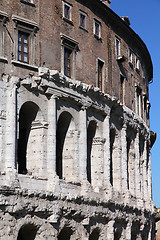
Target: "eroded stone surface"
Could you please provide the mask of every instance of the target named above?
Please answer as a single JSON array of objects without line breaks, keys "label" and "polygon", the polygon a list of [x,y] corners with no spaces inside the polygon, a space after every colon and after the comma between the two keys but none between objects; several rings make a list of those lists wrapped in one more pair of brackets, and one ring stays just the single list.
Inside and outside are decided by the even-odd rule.
[{"label": "eroded stone surface", "polygon": [[[5,94],[6,114],[2,114],[1,122],[2,136],[5,136],[1,148],[3,165],[1,165],[1,228],[0,234],[1,239],[17,239],[18,233],[24,235],[34,233],[31,239],[56,239],[59,235],[59,240],[66,234],[72,239],[88,239],[97,236],[101,239],[112,239],[116,238],[129,239],[134,236],[138,239],[152,239],[154,235],[154,225],[153,217],[154,211],[151,194],[150,157],[149,153],[150,135],[149,129],[145,123],[139,116],[123,105],[116,99],[80,82],[69,80],[57,72],[50,77],[49,70],[43,76],[41,68],[39,76],[32,76],[7,83],[3,80],[3,88],[6,89]],[[16,166],[18,174],[12,157],[16,155]],[[22,140],[17,147],[16,138]],[[29,136],[24,132],[23,128],[27,128]],[[18,155],[14,149],[19,147]],[[27,137],[27,144],[22,134]],[[15,121],[18,113],[18,122]]]}]

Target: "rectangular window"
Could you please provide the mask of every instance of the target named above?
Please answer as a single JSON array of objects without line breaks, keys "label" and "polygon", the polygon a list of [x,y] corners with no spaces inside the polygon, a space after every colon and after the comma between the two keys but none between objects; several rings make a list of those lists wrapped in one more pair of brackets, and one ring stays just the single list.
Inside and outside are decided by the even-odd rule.
[{"label": "rectangular window", "polygon": [[23,32],[18,31],[18,61],[23,61],[21,62],[29,63],[29,35]]},{"label": "rectangular window", "polygon": [[72,21],[72,6],[69,4],[65,2],[63,2],[63,18],[68,20],[71,21]]},{"label": "rectangular window", "polygon": [[136,56],[136,61],[135,59],[136,63],[136,69],[139,70],[140,68],[140,62],[138,58]]},{"label": "rectangular window", "polygon": [[65,47],[64,50],[64,75],[68,77],[71,77],[71,68],[72,60],[71,59],[72,55],[72,51],[69,49]]},{"label": "rectangular window", "polygon": [[121,83],[120,87],[121,85],[120,90],[120,100],[122,104],[124,104],[124,100],[125,90],[125,81],[124,83],[125,77],[124,76],[120,74],[120,85]]},{"label": "rectangular window", "polygon": [[142,90],[138,85],[136,88],[136,112],[141,118],[141,114],[142,110],[141,112],[142,104]]},{"label": "rectangular window", "polygon": [[76,77],[76,54],[79,49],[78,46],[78,42],[68,36],[61,33],[60,35],[61,37],[61,73],[68,77],[74,79],[75,81]]},{"label": "rectangular window", "polygon": [[99,22],[96,20],[94,20],[94,35],[99,38],[101,38],[101,26],[100,22]]},{"label": "rectangular window", "polygon": [[103,88],[103,70],[104,62],[98,59],[98,87],[102,92]]},{"label": "rectangular window", "polygon": [[87,14],[81,11],[80,10],[79,19],[79,26],[84,29],[87,29]]},{"label": "rectangular window", "polygon": [[116,55],[117,58],[120,57],[120,40],[116,37],[115,41],[115,45]]},{"label": "rectangular window", "polygon": [[85,20],[86,16],[81,13],[80,14],[80,26],[84,28],[85,28]]},{"label": "rectangular window", "polygon": [[133,53],[131,49],[129,49],[129,63],[133,64]]},{"label": "rectangular window", "polygon": [[37,70],[36,61],[36,35],[39,29],[39,27],[37,23],[28,19],[22,18],[16,15],[12,15],[12,19],[15,24],[14,27],[14,54],[14,58],[11,63],[17,66],[22,66],[26,68],[33,69]]}]

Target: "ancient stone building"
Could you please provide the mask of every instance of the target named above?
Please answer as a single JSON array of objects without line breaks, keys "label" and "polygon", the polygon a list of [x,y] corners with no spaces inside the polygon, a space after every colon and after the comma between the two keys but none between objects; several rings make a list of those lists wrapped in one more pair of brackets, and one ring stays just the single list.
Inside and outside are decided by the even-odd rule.
[{"label": "ancient stone building", "polygon": [[151,173],[150,150],[152,143],[150,139],[149,120],[149,105],[148,86],[152,79],[152,64],[150,56],[144,43],[136,33],[131,29],[128,17],[119,17],[110,9],[110,0],[8,0],[0,0],[0,99],[1,103],[0,114],[0,240],[7,240],[70,240],[107,240],[154,239],[154,211],[151,190]]}]

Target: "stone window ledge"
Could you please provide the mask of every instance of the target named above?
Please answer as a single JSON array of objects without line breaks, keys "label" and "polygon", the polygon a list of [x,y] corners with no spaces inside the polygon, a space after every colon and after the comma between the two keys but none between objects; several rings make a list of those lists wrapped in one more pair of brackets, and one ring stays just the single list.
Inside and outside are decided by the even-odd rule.
[{"label": "stone window ledge", "polygon": [[8,59],[6,57],[0,56],[0,62],[8,63]]},{"label": "stone window ledge", "polygon": [[12,64],[14,64],[16,66],[22,67],[28,69],[36,71],[38,71],[38,66],[32,65],[18,61],[14,60],[12,60]]},{"label": "stone window ledge", "polygon": [[72,20],[70,20],[67,18],[63,17],[63,20],[72,25],[74,25]]},{"label": "stone window ledge", "polygon": [[35,4],[32,2],[31,2],[24,0],[20,0],[20,2],[21,2],[28,5],[35,7]]},{"label": "stone window ledge", "polygon": [[79,28],[87,32],[89,31],[84,27],[80,26],[79,26]]},{"label": "stone window ledge", "polygon": [[98,36],[95,34],[94,35],[94,36],[97,40],[102,42],[102,38]]}]

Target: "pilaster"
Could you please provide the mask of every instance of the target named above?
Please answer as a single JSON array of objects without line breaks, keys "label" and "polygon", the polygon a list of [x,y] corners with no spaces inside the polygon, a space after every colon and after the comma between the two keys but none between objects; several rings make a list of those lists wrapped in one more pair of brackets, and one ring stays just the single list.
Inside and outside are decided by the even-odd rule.
[{"label": "pilaster", "polygon": [[15,170],[16,164],[16,135],[17,129],[16,125],[17,119],[16,113],[17,107],[17,89],[16,82],[17,78],[12,77],[8,83],[7,88],[7,101],[6,120],[5,139],[5,143],[6,147],[5,152],[5,166],[7,171],[13,171],[14,168]]},{"label": "pilaster", "polygon": [[48,128],[47,145],[47,171],[49,175],[56,175],[56,124],[57,120],[56,113],[56,98],[53,94],[50,99],[48,101]]},{"label": "pilaster", "polygon": [[126,228],[126,233],[125,240],[130,240],[131,238],[131,223],[129,221]]},{"label": "pilaster", "polygon": [[107,240],[113,240],[114,238],[114,225],[115,221],[113,220],[112,220],[108,222],[107,227]]},{"label": "pilaster", "polygon": [[87,165],[87,112],[86,108],[82,108],[79,114],[80,114],[80,130],[79,147],[79,175],[80,181],[86,180],[87,178],[87,171],[86,173]]},{"label": "pilaster", "polygon": [[103,129],[103,135],[106,140],[104,144],[104,187],[106,187],[109,193],[110,192],[111,194],[112,185],[111,187],[110,180],[110,126],[109,121],[110,117],[111,116],[107,115],[104,121],[103,126],[104,126]]},{"label": "pilaster", "polygon": [[137,132],[135,140],[135,192],[136,198],[140,198],[140,160],[139,145],[139,132]]},{"label": "pilaster", "polygon": [[151,154],[149,144],[147,144],[147,158],[148,166],[148,170],[147,174],[148,174],[147,178],[148,182],[148,201],[151,202],[152,198],[152,186],[151,171]]},{"label": "pilaster", "polygon": [[147,178],[147,144],[145,140],[144,145],[143,160],[143,166],[142,164],[143,173],[142,171],[143,177],[143,199],[146,201],[148,197],[147,184],[148,179]]},{"label": "pilaster", "polygon": [[127,163],[127,151],[126,130],[127,129],[126,125],[123,125],[121,132],[121,150],[122,148],[121,153],[121,162],[122,176],[122,180],[121,178],[122,184],[122,192],[125,193],[128,188],[128,183],[127,185],[128,178],[127,180],[128,173],[127,175],[128,170]]}]

